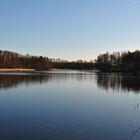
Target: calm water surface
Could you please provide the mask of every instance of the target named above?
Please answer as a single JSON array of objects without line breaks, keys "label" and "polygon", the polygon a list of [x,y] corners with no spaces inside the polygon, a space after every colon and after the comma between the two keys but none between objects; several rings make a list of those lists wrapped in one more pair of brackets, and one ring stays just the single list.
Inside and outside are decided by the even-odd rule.
[{"label": "calm water surface", "polygon": [[140,79],[139,75],[123,74],[92,73],[85,71],[81,72],[73,71],[60,71],[58,72],[53,72],[41,74],[7,73],[1,73],[0,76],[0,140],[133,140],[140,140]]}]

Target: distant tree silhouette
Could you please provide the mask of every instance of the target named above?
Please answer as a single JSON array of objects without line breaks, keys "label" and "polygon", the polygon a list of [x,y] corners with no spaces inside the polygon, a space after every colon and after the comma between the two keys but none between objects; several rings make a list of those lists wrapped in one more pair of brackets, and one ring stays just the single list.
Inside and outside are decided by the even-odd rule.
[{"label": "distant tree silhouette", "polygon": [[45,70],[51,67],[51,61],[46,57],[38,56],[40,57],[36,56],[32,56],[28,54],[26,55],[22,55],[15,52],[5,51],[0,51],[0,68],[30,68],[38,70],[43,70],[43,69]]},{"label": "distant tree silhouette", "polygon": [[5,51],[0,50],[0,68],[25,68],[39,70],[48,70],[52,68],[65,69],[80,69],[78,70],[87,69],[92,69],[94,68],[94,64],[93,61],[88,62],[86,61],[81,60],[75,61],[70,62],[66,60],[61,60],[60,58],[56,59],[48,58],[49,57],[37,56],[33,56],[28,54],[24,55],[19,54],[15,52]]},{"label": "distant tree silhouette", "polygon": [[130,51],[124,52],[115,52],[111,54],[108,53],[108,52],[104,54],[100,54],[95,61],[96,68],[99,70],[103,71],[107,71],[124,72],[140,72],[140,52],[138,49],[137,51],[131,52]]},{"label": "distant tree silhouette", "polygon": [[65,69],[70,69],[85,70],[89,70],[96,69],[101,71],[114,72],[140,72],[140,51],[138,50],[137,50],[133,52],[128,51],[122,52],[117,52],[111,53],[107,52],[98,56],[96,60],[86,61],[81,60],[73,61],[61,60],[60,58],[56,59],[54,59],[42,56],[33,56],[28,54],[24,55],[16,53],[17,52],[4,51],[0,50],[0,68],[26,68],[38,70],[48,70],[52,68]]}]

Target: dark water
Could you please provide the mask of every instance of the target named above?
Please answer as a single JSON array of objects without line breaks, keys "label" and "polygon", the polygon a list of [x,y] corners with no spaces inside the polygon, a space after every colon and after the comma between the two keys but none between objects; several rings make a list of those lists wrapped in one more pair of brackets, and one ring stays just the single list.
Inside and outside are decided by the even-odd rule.
[{"label": "dark water", "polygon": [[16,74],[0,74],[0,140],[133,140],[140,140],[140,79],[139,75],[125,74],[109,74],[105,73],[103,74],[86,72],[66,71],[57,73],[37,74],[38,75],[20,73]]}]

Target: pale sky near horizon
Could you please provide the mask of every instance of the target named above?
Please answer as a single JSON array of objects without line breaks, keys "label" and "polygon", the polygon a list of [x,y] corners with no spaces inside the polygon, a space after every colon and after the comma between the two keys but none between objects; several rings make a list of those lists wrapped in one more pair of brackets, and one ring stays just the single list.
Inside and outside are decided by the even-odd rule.
[{"label": "pale sky near horizon", "polygon": [[140,0],[0,0],[0,50],[7,50],[14,51],[25,54],[28,53],[35,55],[44,55],[53,58],[60,58],[70,60],[84,59],[85,60],[95,59],[95,57],[99,54],[107,51],[111,52],[116,51],[121,51],[128,50],[132,51],[140,49]]}]

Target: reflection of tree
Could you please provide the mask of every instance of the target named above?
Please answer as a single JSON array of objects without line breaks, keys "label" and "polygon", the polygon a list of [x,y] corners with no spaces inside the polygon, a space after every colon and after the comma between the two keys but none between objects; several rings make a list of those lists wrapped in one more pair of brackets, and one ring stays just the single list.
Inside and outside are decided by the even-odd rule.
[{"label": "reflection of tree", "polygon": [[46,76],[40,75],[36,76],[38,75],[0,75],[0,89],[5,89],[15,87],[20,84],[24,83],[26,84],[38,82],[41,83],[45,81],[47,81],[48,77]]},{"label": "reflection of tree", "polygon": [[38,84],[45,83],[50,83],[51,81],[52,85],[54,82],[60,83],[58,82],[65,82],[74,83],[75,81],[75,85],[78,82],[84,82],[82,83],[89,82],[95,85],[95,79],[96,77],[97,86],[106,90],[112,89],[118,91],[122,90],[127,92],[130,91],[134,91],[138,93],[140,90],[140,76],[121,74],[114,74],[116,73],[108,74],[98,73],[94,75],[93,74],[81,73],[77,74],[79,73],[48,73],[50,74],[26,75],[0,75],[0,89],[3,89],[15,87],[21,84],[29,84],[40,83]]},{"label": "reflection of tree", "polygon": [[39,74],[26,74],[28,75],[23,74],[7,75],[0,75],[0,89],[6,89],[16,87],[21,84],[27,84],[25,85],[31,84],[35,84],[35,83],[39,84],[46,83],[52,83],[52,85],[55,81],[57,83],[64,82],[68,82],[72,83],[76,81],[82,82],[89,81],[94,81],[93,76],[94,75],[90,75],[83,73],[85,74],[78,73],[80,74],[76,73],[47,73],[49,74],[45,73],[46,74],[41,73]]},{"label": "reflection of tree", "polygon": [[[100,88],[102,88],[106,90],[112,89],[111,90],[119,91],[118,92],[122,90],[124,94],[125,93],[129,93],[129,91],[133,91],[138,94],[140,90],[140,77],[139,75],[129,74],[124,74],[118,73],[120,74],[114,73],[107,73],[109,74],[101,73],[97,73],[96,77],[97,85]],[[132,140],[135,139],[136,135],[139,133],[140,129],[140,122],[135,119],[136,120],[134,120],[137,125],[137,126],[136,130],[132,133],[131,138]],[[140,107],[140,103],[138,101],[137,103],[135,98],[136,105],[135,106],[135,110],[139,110],[137,109]]]},{"label": "reflection of tree", "polygon": [[121,90],[129,92],[127,91],[133,91],[137,92],[140,91],[140,77],[136,75],[128,74],[130,75],[122,74],[114,74],[116,73],[108,74],[102,74],[100,73],[96,75],[97,77],[97,84],[100,88],[107,89],[105,90],[111,89],[119,91]]}]

